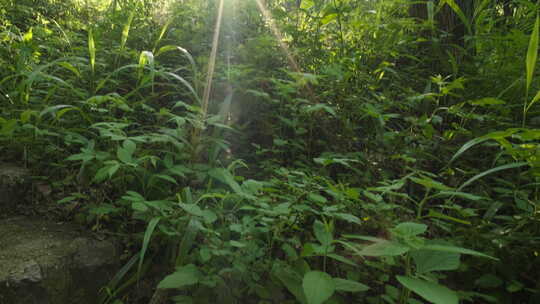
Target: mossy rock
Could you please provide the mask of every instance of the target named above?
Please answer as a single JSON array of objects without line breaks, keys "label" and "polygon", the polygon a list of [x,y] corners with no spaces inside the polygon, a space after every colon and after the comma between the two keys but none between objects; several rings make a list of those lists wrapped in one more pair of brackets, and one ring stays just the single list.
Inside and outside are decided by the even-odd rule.
[{"label": "mossy rock", "polygon": [[29,172],[28,170],[13,164],[0,163],[0,214],[12,214],[17,204],[23,203],[25,197],[27,197],[26,193],[31,189],[31,184]]},{"label": "mossy rock", "polygon": [[67,224],[56,224],[37,219],[31,219],[23,217],[0,220],[0,278],[0,304],[66,304],[70,303],[91,304],[96,304],[99,290],[110,280],[117,270],[119,251],[114,241],[110,240],[99,240],[90,235],[82,233],[78,227]]}]

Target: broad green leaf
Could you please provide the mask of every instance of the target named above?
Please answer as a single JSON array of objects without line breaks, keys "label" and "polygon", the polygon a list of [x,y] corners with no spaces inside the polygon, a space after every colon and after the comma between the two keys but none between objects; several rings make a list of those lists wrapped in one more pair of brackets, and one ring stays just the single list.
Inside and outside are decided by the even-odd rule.
[{"label": "broad green leaf", "polygon": [[131,153],[125,149],[121,147],[120,146],[117,150],[117,156],[119,160],[126,164],[131,164],[133,161]]},{"label": "broad green leaf", "polygon": [[404,237],[416,236],[424,233],[427,229],[427,225],[409,222],[404,222],[406,223],[401,223],[391,230],[394,233]]},{"label": "broad green leaf", "polygon": [[31,26],[30,29],[23,35],[23,39],[22,39],[24,42],[28,42],[32,40],[33,38],[33,29]]},{"label": "broad green leaf", "polygon": [[415,250],[410,252],[410,256],[411,255],[416,265],[416,272],[420,274],[435,271],[455,270],[459,267],[460,263],[460,254],[451,252],[441,252],[429,250]]},{"label": "broad green leaf", "polygon": [[118,169],[120,169],[120,164],[118,162],[114,161],[114,162],[109,168],[107,171],[107,172],[109,175],[109,180],[115,174]]},{"label": "broad green leaf", "polygon": [[335,289],[335,283],[332,277],[325,272],[315,271],[311,271],[306,273],[304,277],[302,282],[303,290],[307,300],[307,304],[321,304],[331,297],[334,293]]},{"label": "broad green leaf", "polygon": [[334,116],[336,116],[336,112],[335,112],[334,108],[331,107],[325,104],[314,104],[316,105],[311,105],[306,108],[306,113],[310,113],[315,112],[322,110]]},{"label": "broad green leaf", "polygon": [[217,168],[210,170],[208,174],[212,177],[215,178],[221,182],[231,187],[235,193],[239,194],[243,194],[242,188],[240,186],[236,181],[231,173],[227,170],[223,168]]},{"label": "broad green leaf", "polygon": [[422,247],[423,250],[427,250],[440,251],[446,252],[463,254],[475,256],[486,258],[494,260],[498,260],[498,259],[482,253],[480,252],[464,248],[454,246],[444,245],[426,245]]},{"label": "broad green leaf", "polygon": [[398,256],[403,254],[409,251],[409,247],[400,243],[392,241],[382,240],[384,241],[377,242],[373,244],[363,248],[359,253],[360,255],[367,256],[376,256],[374,257],[383,256]]},{"label": "broad green leaf", "polygon": [[178,182],[172,177],[168,175],[162,174],[157,174],[153,176],[153,177],[168,181],[174,184],[178,184]]},{"label": "broad green leaf", "polygon": [[132,203],[132,209],[141,212],[145,212],[149,209],[148,208],[143,202],[136,202]]},{"label": "broad green leaf", "polygon": [[307,197],[310,200],[314,202],[322,204],[327,202],[327,200],[324,196],[314,193],[309,193]]},{"label": "broad green leaf", "polygon": [[123,144],[124,149],[132,156],[136,149],[136,143],[131,140],[128,139],[124,141]]},{"label": "broad green leaf", "polygon": [[332,232],[328,230],[329,227],[317,219],[314,223],[313,227],[314,233],[318,241],[324,246],[330,246],[333,240]]},{"label": "broad green leaf", "polygon": [[46,108],[40,112],[39,117],[42,117],[50,113],[52,113],[50,114],[56,118],[57,118],[58,115],[56,114],[59,110],[64,109],[68,109],[79,110],[80,112],[80,109],[71,105],[54,105],[56,106],[51,106]]},{"label": "broad green leaf", "polygon": [[339,278],[333,278],[334,283],[335,285],[335,289],[336,291],[357,292],[361,292],[369,290],[369,286],[363,284],[358,282]]},{"label": "broad green leaf", "polygon": [[415,177],[410,177],[410,181],[411,180],[416,183],[422,185],[427,188],[431,188],[444,191],[450,191],[453,189],[447,186],[428,177],[417,178]]},{"label": "broad green leaf", "polygon": [[475,281],[475,285],[481,288],[496,288],[502,285],[503,284],[503,280],[493,274],[484,274],[479,278]]},{"label": "broad green leaf", "polygon": [[195,204],[188,204],[180,203],[181,208],[185,210],[189,214],[202,217],[204,215],[203,212],[199,206]]},{"label": "broad green leaf", "polygon": [[536,67],[538,51],[539,41],[540,16],[537,15],[533,30],[530,38],[529,45],[526,58],[526,70],[527,74],[526,87],[528,93],[532,82],[535,68]]},{"label": "broad green leaf", "polygon": [[293,294],[300,303],[305,304],[307,303],[306,297],[303,290],[302,285],[302,277],[288,266],[289,265],[278,263],[280,264],[275,264],[272,270],[272,274]]},{"label": "broad green leaf", "polygon": [[300,8],[305,9],[309,9],[314,6],[314,0],[304,0],[300,2],[302,3],[301,4]]},{"label": "broad green leaf", "polygon": [[348,222],[358,224],[362,224],[362,221],[357,217],[351,214],[347,213],[335,213],[332,215],[337,218]]},{"label": "broad green leaf", "polygon": [[327,14],[324,18],[321,19],[321,24],[324,25],[325,25],[337,19],[338,15],[337,13]]},{"label": "broad green leaf", "polygon": [[409,277],[401,276],[396,276],[397,280],[403,285],[407,288],[419,295],[426,300],[432,303],[437,304],[459,304],[459,299],[455,291],[451,290],[446,287],[439,284],[418,279]]},{"label": "broad green leaf", "polygon": [[177,270],[172,274],[166,277],[158,284],[158,288],[162,289],[173,288],[179,288],[196,284],[198,283],[202,275],[195,265],[191,264],[185,266],[177,268]]},{"label": "broad green leaf", "polygon": [[217,216],[213,211],[209,210],[204,210],[202,213],[202,215],[204,222],[210,224],[216,221],[218,217]]},{"label": "broad green leaf", "polygon": [[65,68],[72,72],[78,77],[82,76],[81,75],[79,70],[71,64],[68,62],[58,62],[57,64],[60,66]]}]

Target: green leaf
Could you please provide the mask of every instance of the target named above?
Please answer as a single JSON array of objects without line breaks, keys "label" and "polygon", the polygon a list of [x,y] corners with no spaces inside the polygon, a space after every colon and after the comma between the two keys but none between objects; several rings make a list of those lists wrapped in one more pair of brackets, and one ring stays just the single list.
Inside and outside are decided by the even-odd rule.
[{"label": "green leaf", "polygon": [[537,15],[533,30],[530,38],[529,45],[527,53],[526,62],[526,70],[527,74],[526,89],[528,93],[532,82],[536,65],[538,52],[539,38],[540,16]]},{"label": "green leaf", "polygon": [[404,222],[406,223],[401,223],[396,226],[395,228],[391,229],[392,232],[401,236],[406,237],[416,236],[424,233],[427,229],[427,225],[409,222]]},{"label": "green leaf", "polygon": [[131,140],[128,139],[123,142],[123,148],[131,155],[133,155],[136,149],[136,143]]},{"label": "green leaf", "polygon": [[321,24],[324,25],[325,25],[337,19],[338,15],[339,14],[334,13],[326,15],[324,18],[321,19]]},{"label": "green leaf", "polygon": [[345,213],[336,213],[332,214],[337,218],[351,223],[360,224],[358,225],[362,224],[362,221],[357,217],[351,214]]},{"label": "green leaf", "polygon": [[323,223],[318,220],[316,220],[313,226],[314,233],[318,241],[324,246],[329,246],[332,244],[333,238],[332,232],[328,229],[329,227]]},{"label": "green leaf", "polygon": [[157,174],[153,176],[153,177],[168,181],[174,184],[178,184],[178,182],[172,177],[168,175],[161,174]]},{"label": "green leaf", "polygon": [[468,180],[459,187],[458,190],[459,191],[472,183],[477,180],[487,175],[500,171],[508,169],[516,168],[526,166],[529,164],[526,162],[519,162],[517,163],[513,163],[505,165],[503,165],[487,170],[481,173],[476,175]]},{"label": "green leaf", "polygon": [[81,75],[78,69],[68,62],[58,62],[57,64],[60,66],[65,68],[72,72],[78,77],[82,76]]},{"label": "green leaf", "polygon": [[247,244],[243,243],[233,240],[232,240],[229,242],[231,246],[239,248],[243,248],[247,246],[245,245]]},{"label": "green leaf", "polygon": [[467,199],[473,201],[477,201],[485,199],[484,197],[479,196],[468,193],[456,191],[442,191],[432,196],[432,198],[443,197],[457,197]]},{"label": "green leaf", "polygon": [[132,203],[132,209],[141,212],[145,212],[149,209],[148,208],[143,202],[136,202]]},{"label": "green leaf", "polygon": [[481,288],[497,288],[499,287],[503,284],[503,280],[493,274],[484,274],[479,278],[475,281],[475,285]]},{"label": "green leaf", "polygon": [[460,219],[453,217],[447,215],[433,210],[429,210],[428,217],[433,217],[448,220],[453,221],[458,223],[467,225],[471,225],[471,222]]},{"label": "green leaf", "polygon": [[278,263],[280,264],[275,264],[272,270],[272,274],[293,294],[300,303],[305,304],[307,300],[302,288],[302,277],[297,273],[291,269],[289,265]]},{"label": "green leaf", "polygon": [[331,258],[335,260],[349,265],[354,266],[356,267],[357,265],[355,262],[344,257],[336,254],[330,253],[326,255],[328,256],[327,257]]},{"label": "green leaf", "polygon": [[444,5],[444,3],[448,4],[452,9],[465,26],[467,30],[469,35],[473,34],[470,22],[458,4],[453,0],[442,0],[440,5]]},{"label": "green leaf", "polygon": [[410,177],[410,180],[427,188],[431,188],[444,191],[449,191],[453,189],[447,186],[428,177],[417,178],[415,177]]},{"label": "green leaf", "polygon": [[304,275],[302,284],[304,293],[306,297],[308,304],[321,304],[331,297],[334,293],[335,289],[335,283],[331,276],[324,272],[316,271],[310,271]]},{"label": "green leaf", "polygon": [[227,170],[223,168],[215,168],[211,170],[210,170],[208,174],[212,177],[215,178],[221,182],[222,182],[231,187],[235,193],[239,194],[243,194],[242,188],[240,186],[236,181],[231,173]]},{"label": "green leaf", "polygon": [[333,278],[334,283],[335,285],[335,289],[336,291],[357,292],[361,292],[369,290],[369,286],[363,284],[358,282],[339,278]]},{"label": "green leaf", "polygon": [[137,277],[139,277],[146,252],[150,242],[150,240],[157,225],[161,219],[161,217],[154,217],[149,223],[144,234],[142,247],[140,252],[140,256],[137,273]]},{"label": "green leaf", "polygon": [[462,146],[454,155],[451,159],[450,162],[451,163],[456,159],[462,154],[472,147],[490,139],[497,140],[499,140],[510,136],[518,131],[517,129],[507,129],[509,130],[493,132],[480,137],[478,137],[469,141]]},{"label": "green leaf", "polygon": [[173,300],[175,304],[193,304],[193,300],[191,296],[179,295],[178,295],[171,298]]},{"label": "green leaf", "polygon": [[324,196],[314,193],[309,193],[307,197],[309,200],[317,203],[322,204],[327,202],[327,200]]},{"label": "green leaf", "polygon": [[201,209],[198,205],[194,204],[189,204],[179,203],[180,207],[186,211],[188,213],[192,215],[203,217],[204,215],[203,211]]},{"label": "green leaf", "polygon": [[33,29],[31,26],[30,29],[23,35],[23,39],[21,39],[25,42],[28,42],[32,40],[33,38]]},{"label": "green leaf", "polygon": [[446,252],[457,253],[476,256],[490,259],[494,260],[498,260],[498,259],[482,253],[472,250],[464,248],[454,246],[442,245],[426,245],[422,247],[422,249],[427,250],[441,251]]},{"label": "green leaf", "polygon": [[135,10],[133,10],[128,17],[128,19],[125,25],[124,26],[122,33],[120,46],[120,50],[124,50],[125,46],[126,43],[128,38],[131,25],[132,22],[135,15]]},{"label": "green leaf", "polygon": [[420,274],[435,271],[455,270],[459,267],[460,263],[460,254],[451,252],[440,252],[429,250],[415,250],[410,252],[410,256],[411,255],[416,265],[416,272]]},{"label": "green leaf", "polygon": [[409,247],[400,243],[392,241],[383,240],[363,248],[359,253],[360,255],[367,256],[376,256],[374,257],[383,256],[398,256],[403,254],[409,251]]},{"label": "green leaf", "polygon": [[96,49],[92,30],[93,29],[89,29],[88,32],[88,46],[90,61],[90,65],[92,73],[93,75],[95,71],[96,50]]},{"label": "green leaf", "polygon": [[459,299],[457,293],[451,290],[446,287],[439,284],[418,279],[409,277],[401,276],[396,276],[397,280],[403,285],[407,288],[416,293],[426,300],[432,303],[439,304],[459,304]]},{"label": "green leaf", "polygon": [[132,155],[129,151],[121,147],[118,147],[117,152],[117,156],[119,160],[126,164],[130,164],[133,162]]},{"label": "green leaf", "polygon": [[196,284],[198,283],[201,277],[201,273],[194,264],[190,264],[185,266],[177,268],[177,270],[172,274],[166,277],[158,284],[158,288],[162,289],[173,288],[179,288]]},{"label": "green leaf", "polygon": [[306,9],[305,10],[309,9],[314,6],[314,0],[303,0],[302,2],[301,0],[301,4],[300,8],[302,9]]},{"label": "green leaf", "polygon": [[489,97],[485,98],[484,98],[472,101],[469,101],[470,104],[476,106],[484,106],[499,105],[506,104],[506,102],[500,99]]},{"label": "green leaf", "polygon": [[199,231],[202,227],[201,223],[195,218],[192,218],[189,222],[184,230],[184,234],[182,239],[178,247],[178,253],[176,258],[175,265],[179,266],[185,264],[189,252],[192,248],[195,242],[197,235]]},{"label": "green leaf", "polygon": [[525,112],[528,112],[531,107],[539,100],[540,100],[540,89],[532,100],[526,107]]}]

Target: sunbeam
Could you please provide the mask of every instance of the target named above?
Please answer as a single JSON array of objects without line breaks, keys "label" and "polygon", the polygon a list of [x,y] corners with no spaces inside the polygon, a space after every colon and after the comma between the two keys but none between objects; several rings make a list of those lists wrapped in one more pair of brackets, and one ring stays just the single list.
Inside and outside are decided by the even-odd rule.
[{"label": "sunbeam", "polygon": [[276,25],[271,13],[267,8],[265,0],[255,0],[265,20],[269,26],[272,32],[280,46],[283,51],[287,57],[290,67],[296,71],[296,72],[301,73],[299,66],[294,58],[287,45],[283,40],[283,36],[277,25]]}]

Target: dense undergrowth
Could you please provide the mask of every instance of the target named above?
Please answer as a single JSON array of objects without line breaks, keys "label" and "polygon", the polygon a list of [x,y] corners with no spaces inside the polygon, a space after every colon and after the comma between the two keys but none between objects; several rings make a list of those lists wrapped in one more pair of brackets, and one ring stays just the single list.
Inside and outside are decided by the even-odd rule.
[{"label": "dense undergrowth", "polygon": [[[100,303],[234,303],[538,303],[540,288],[539,140],[538,83],[535,71],[538,49],[538,6],[531,1],[292,0],[226,0],[212,94],[207,112],[203,92],[219,0],[158,1],[142,0],[85,1],[33,0],[0,0],[0,161],[21,163],[31,169],[43,194],[40,203],[50,201],[55,207],[42,216],[76,220],[99,232],[120,236],[126,248],[122,269],[104,289]],[[274,19],[264,19],[258,5],[268,8]]]}]

